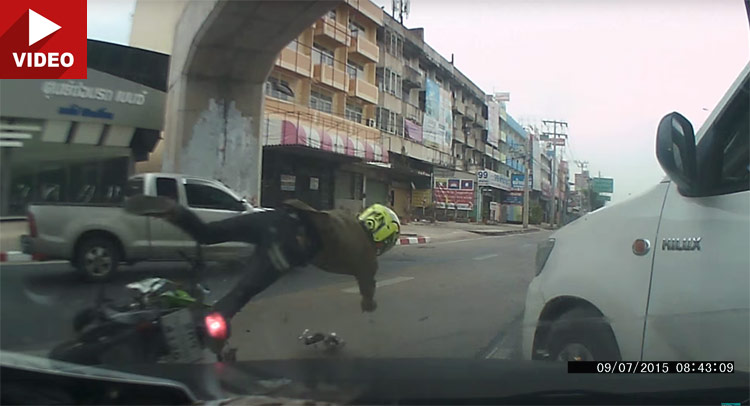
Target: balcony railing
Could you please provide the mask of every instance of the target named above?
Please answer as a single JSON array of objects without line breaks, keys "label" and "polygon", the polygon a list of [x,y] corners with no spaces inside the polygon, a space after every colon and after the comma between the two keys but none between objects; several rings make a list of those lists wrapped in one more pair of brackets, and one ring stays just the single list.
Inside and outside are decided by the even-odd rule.
[{"label": "balcony railing", "polygon": [[349,95],[355,97],[372,104],[377,104],[378,98],[378,90],[377,86],[371,84],[359,78],[350,78],[349,87]]},{"label": "balcony railing", "polygon": [[381,8],[380,8],[370,0],[347,0],[347,3],[380,26],[384,25],[383,24],[383,12]]},{"label": "balcony railing", "polygon": [[316,81],[334,88],[335,89],[344,91],[348,91],[349,85],[349,76],[343,71],[326,64],[314,64],[313,76]]},{"label": "balcony railing", "polygon": [[404,88],[410,89],[411,88],[423,88],[424,78],[422,72],[406,64],[403,71],[403,82]]},{"label": "balcony railing", "polygon": [[454,98],[453,101],[452,106],[453,112],[459,114],[464,115],[465,113],[465,105],[460,99]]},{"label": "balcony railing", "polygon": [[349,52],[353,54],[357,54],[362,56],[373,62],[379,62],[379,47],[375,44],[365,38],[361,37],[355,37],[351,39],[351,44],[348,49]]},{"label": "balcony railing", "polygon": [[422,125],[424,116],[424,112],[416,106],[409,103],[404,103],[405,108],[404,115],[407,118],[413,121],[419,125]]},{"label": "balcony railing", "polygon": [[475,127],[480,128],[486,129],[487,127],[487,120],[480,114],[478,114],[475,119],[474,125]]},{"label": "balcony railing", "polygon": [[312,61],[310,56],[304,54],[300,51],[287,48],[284,48],[281,52],[275,64],[280,67],[307,77],[312,77]]},{"label": "balcony railing", "polygon": [[348,30],[346,26],[338,22],[325,17],[324,17],[316,22],[314,33],[317,36],[321,36],[326,37],[347,46],[351,45],[351,38]]}]

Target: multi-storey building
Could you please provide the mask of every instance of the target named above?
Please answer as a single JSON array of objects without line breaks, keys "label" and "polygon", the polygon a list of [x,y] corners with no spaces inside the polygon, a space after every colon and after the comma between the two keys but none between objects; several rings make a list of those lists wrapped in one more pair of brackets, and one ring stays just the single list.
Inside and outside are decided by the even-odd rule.
[{"label": "multi-storey building", "polygon": [[[512,193],[510,177],[523,172],[523,163],[515,148],[524,145],[525,132],[505,111],[505,104],[500,101],[490,116],[487,95],[445,58],[425,43],[423,29],[407,29],[369,0],[348,0],[337,5],[282,50],[265,86],[264,117],[260,134],[263,152],[261,205],[273,206],[288,198],[299,198],[319,209],[343,208],[355,212],[373,203],[383,203],[393,207],[400,216],[409,219],[412,207],[436,205],[450,210],[451,216],[482,218],[482,212],[475,207],[479,191],[477,173],[491,173],[496,180],[486,202],[501,202],[505,194]],[[154,13],[175,21],[182,6],[156,2],[138,1],[130,43],[169,53],[173,37],[155,34]],[[161,147],[157,147],[145,169],[158,170]]]},{"label": "multi-storey building", "polygon": [[349,0],[330,11],[302,33],[281,52],[266,84],[265,119],[261,132],[264,151],[262,182],[262,205],[273,206],[288,198],[299,198],[319,209],[343,208],[356,212],[367,204],[388,202],[386,177],[379,167],[368,163],[388,163],[388,152],[383,147],[379,131],[375,126],[379,92],[376,83],[376,65],[381,55],[376,38],[383,19],[383,11],[368,0]]}]

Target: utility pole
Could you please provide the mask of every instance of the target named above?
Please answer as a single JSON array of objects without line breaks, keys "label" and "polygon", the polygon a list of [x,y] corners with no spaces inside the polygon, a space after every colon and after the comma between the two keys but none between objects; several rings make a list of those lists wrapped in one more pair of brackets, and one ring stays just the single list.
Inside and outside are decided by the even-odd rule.
[{"label": "utility pole", "polygon": [[591,212],[591,205],[589,201],[589,192],[588,194],[589,184],[588,169],[589,161],[584,161],[576,160],[575,163],[579,168],[581,172],[581,176],[586,176],[586,194],[576,188],[576,194],[581,198],[582,209],[586,212]]},{"label": "utility pole", "polygon": [[533,158],[533,150],[532,152],[533,144],[533,135],[530,131],[529,134],[528,141],[525,156],[524,193],[523,198],[523,228],[526,229],[528,228],[529,218],[529,214],[530,206],[529,197],[531,185],[530,184],[530,172],[531,162]]},{"label": "utility pole", "polygon": [[568,136],[565,132],[558,133],[558,125],[561,131],[568,128],[568,124],[569,123],[555,120],[542,120],[543,124],[547,126],[551,124],[553,125],[553,132],[543,132],[543,137],[552,141],[554,154],[552,162],[552,199],[553,203],[552,208],[552,214],[551,218],[553,229],[557,223],[556,214],[557,216],[556,188],[557,190],[557,175],[555,167],[555,164],[557,160],[557,139],[563,138],[567,141]]}]

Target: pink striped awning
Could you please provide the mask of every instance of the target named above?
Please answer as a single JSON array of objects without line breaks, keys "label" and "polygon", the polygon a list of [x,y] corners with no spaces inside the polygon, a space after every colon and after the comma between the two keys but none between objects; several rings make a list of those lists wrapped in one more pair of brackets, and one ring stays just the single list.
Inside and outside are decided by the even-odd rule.
[{"label": "pink striped awning", "polygon": [[263,135],[262,137],[263,145],[269,146],[276,145],[299,145],[339,154],[362,158],[364,161],[388,162],[388,156],[387,151],[380,142],[361,139],[357,137],[351,137],[334,130],[330,132],[320,129],[310,127],[309,125],[274,117],[267,117],[262,128]]}]

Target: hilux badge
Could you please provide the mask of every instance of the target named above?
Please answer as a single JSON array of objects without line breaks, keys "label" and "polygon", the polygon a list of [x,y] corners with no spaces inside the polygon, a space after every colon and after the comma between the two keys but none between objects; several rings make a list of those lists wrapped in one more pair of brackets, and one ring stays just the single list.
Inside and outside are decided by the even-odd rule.
[{"label": "hilux badge", "polygon": [[693,237],[691,238],[664,238],[662,241],[662,250],[689,251],[701,250],[700,244],[701,240],[701,237]]}]

